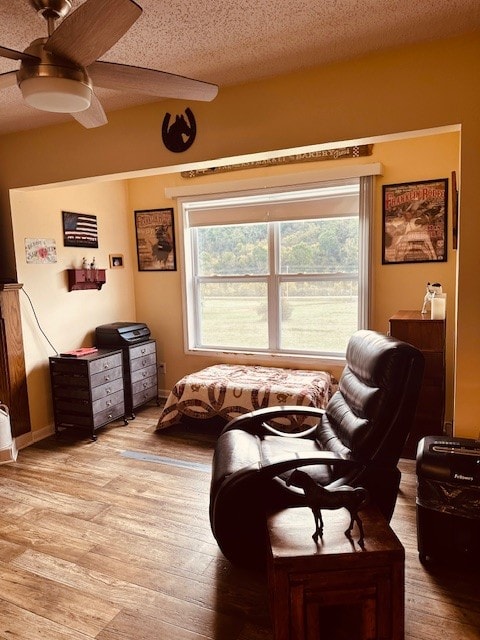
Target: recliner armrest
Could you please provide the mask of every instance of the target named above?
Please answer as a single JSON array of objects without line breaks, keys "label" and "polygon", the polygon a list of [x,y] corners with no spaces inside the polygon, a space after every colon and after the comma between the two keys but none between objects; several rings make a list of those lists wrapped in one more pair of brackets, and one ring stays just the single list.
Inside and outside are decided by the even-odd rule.
[{"label": "recliner armrest", "polygon": [[238,429],[256,435],[260,435],[266,431],[268,431],[278,436],[294,438],[304,437],[314,432],[317,425],[308,428],[303,431],[292,433],[284,432],[265,423],[266,421],[291,415],[299,415],[312,417],[316,417],[320,420],[325,413],[324,409],[314,407],[291,405],[277,407],[269,407],[255,410],[237,417],[230,421],[223,429],[222,434],[230,430]]},{"label": "recliner armrest", "polygon": [[308,457],[298,458],[292,457],[292,455],[279,457],[278,459],[270,459],[264,468],[260,462],[259,475],[266,477],[274,477],[294,469],[306,466],[323,464],[339,468],[350,468],[362,466],[358,462],[341,456],[333,452],[325,451],[316,453],[310,453]]},{"label": "recliner armrest", "polygon": [[233,483],[242,480],[248,475],[253,474],[259,479],[273,478],[288,471],[305,466],[324,464],[340,468],[357,468],[361,466],[358,462],[341,456],[332,452],[322,451],[317,454],[313,453],[309,454],[308,457],[294,458],[291,454],[287,456],[280,456],[276,459],[271,459],[264,466],[260,460],[237,470],[223,478],[222,482],[217,484]]}]

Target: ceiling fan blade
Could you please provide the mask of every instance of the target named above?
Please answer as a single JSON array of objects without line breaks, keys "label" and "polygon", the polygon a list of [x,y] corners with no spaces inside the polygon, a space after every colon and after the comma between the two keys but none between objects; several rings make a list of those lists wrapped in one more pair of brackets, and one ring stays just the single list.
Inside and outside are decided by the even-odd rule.
[{"label": "ceiling fan blade", "polygon": [[0,56],[6,58],[14,60],[37,60],[39,59],[35,56],[7,48],[7,47],[0,46]]},{"label": "ceiling fan blade", "polygon": [[126,32],[140,16],[142,12],[141,7],[132,0],[87,0],[64,19],[48,39],[44,48],[54,54],[72,61],[80,66],[87,66],[108,51]]},{"label": "ceiling fan blade", "polygon": [[97,61],[88,67],[87,71],[93,81],[94,85],[112,89],[133,91],[139,93],[145,93],[162,98],[172,98],[205,101],[212,101],[219,91],[216,85],[157,70],[114,63]]},{"label": "ceiling fan blade", "polygon": [[2,89],[15,85],[17,82],[17,75],[16,71],[12,71],[2,74],[0,74],[0,89]]},{"label": "ceiling fan blade", "polygon": [[83,111],[77,112],[71,114],[80,124],[86,128],[93,128],[105,125],[108,121],[106,115],[100,102],[94,93],[92,92],[91,104],[89,108]]}]

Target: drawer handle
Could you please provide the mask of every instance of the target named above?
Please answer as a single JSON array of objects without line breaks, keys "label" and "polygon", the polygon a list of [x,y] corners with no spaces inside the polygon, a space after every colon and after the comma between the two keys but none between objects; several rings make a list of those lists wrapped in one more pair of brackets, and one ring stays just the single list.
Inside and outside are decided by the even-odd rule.
[{"label": "drawer handle", "polygon": [[107,416],[110,420],[113,416],[113,414],[111,413]]},{"label": "drawer handle", "polygon": [[142,355],[146,353],[146,349],[144,347],[143,349],[142,347],[141,352]]},{"label": "drawer handle", "polygon": [[146,382],[144,382],[143,387],[144,389],[148,388],[148,383]]},{"label": "drawer handle", "polygon": [[105,369],[109,369],[110,366],[108,362],[106,362],[103,364],[103,368]]},{"label": "drawer handle", "polygon": [[106,406],[109,407],[112,405],[112,401],[110,400],[109,399],[106,403]]},{"label": "drawer handle", "polygon": [[112,388],[110,387],[106,387],[105,390],[107,395],[111,393],[112,392]]},{"label": "drawer handle", "polygon": [[142,371],[142,377],[145,378],[147,374],[147,373],[146,371]]},{"label": "drawer handle", "polygon": [[111,376],[108,375],[104,376],[104,380],[107,382],[108,381],[110,381],[110,377]]},{"label": "drawer handle", "polygon": [[148,362],[147,359],[143,359],[142,362],[142,366],[145,366],[147,363]]}]

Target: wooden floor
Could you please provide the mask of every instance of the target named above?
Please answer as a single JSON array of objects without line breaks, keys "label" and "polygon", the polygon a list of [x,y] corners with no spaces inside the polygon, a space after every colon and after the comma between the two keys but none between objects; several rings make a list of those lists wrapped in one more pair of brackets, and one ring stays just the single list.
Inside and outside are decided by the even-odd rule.
[{"label": "wooden floor", "polygon": [[[159,410],[156,406],[141,411],[127,427],[117,423],[98,431],[98,442],[67,437],[60,443],[51,438],[21,451],[17,462],[0,466],[0,638],[31,640],[201,640],[272,640],[264,578],[232,567],[219,552],[210,531],[208,517],[210,467],[214,438],[200,429],[174,428],[157,433],[154,429]],[[415,525],[415,478],[413,461],[402,461],[403,481],[392,525],[406,549],[406,640],[471,640],[480,638],[480,592],[477,573],[445,568],[429,572],[417,561]]]}]

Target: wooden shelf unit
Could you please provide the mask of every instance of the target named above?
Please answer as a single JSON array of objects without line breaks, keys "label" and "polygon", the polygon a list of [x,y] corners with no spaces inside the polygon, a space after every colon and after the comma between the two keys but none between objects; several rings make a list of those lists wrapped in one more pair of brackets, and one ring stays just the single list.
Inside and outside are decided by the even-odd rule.
[{"label": "wooden shelf unit", "polygon": [[68,269],[68,285],[69,291],[79,290],[96,289],[100,290],[106,281],[106,269]]}]

